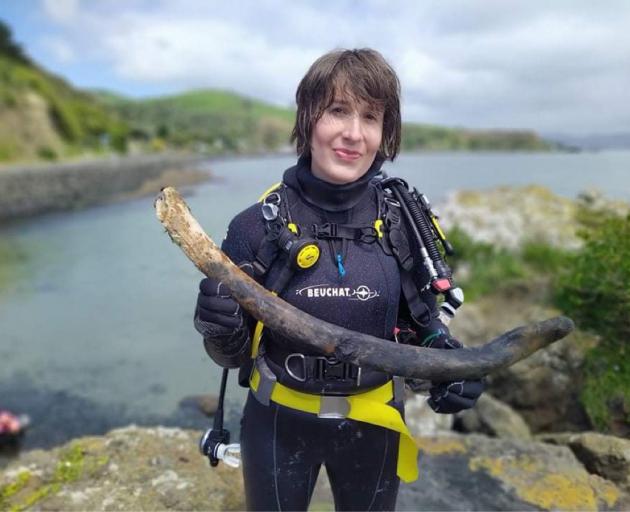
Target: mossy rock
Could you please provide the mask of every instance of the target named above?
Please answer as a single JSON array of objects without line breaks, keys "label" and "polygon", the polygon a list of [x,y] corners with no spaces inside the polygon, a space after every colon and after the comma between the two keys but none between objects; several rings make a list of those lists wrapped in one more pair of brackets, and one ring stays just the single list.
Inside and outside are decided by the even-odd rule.
[{"label": "mossy rock", "polygon": [[31,509],[70,510],[236,510],[245,508],[241,472],[222,466],[210,469],[206,460],[199,454],[197,446],[200,433],[166,428],[138,428],[132,427],[115,430],[105,436],[81,438],[59,448],[46,452],[40,450],[27,453],[0,473],[0,510],[27,510]]}]

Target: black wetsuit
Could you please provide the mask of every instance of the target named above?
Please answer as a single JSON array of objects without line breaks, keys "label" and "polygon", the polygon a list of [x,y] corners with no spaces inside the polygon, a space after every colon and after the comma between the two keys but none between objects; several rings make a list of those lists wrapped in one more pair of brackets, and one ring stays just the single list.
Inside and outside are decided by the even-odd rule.
[{"label": "black wetsuit", "polygon": [[[326,465],[337,510],[394,510],[399,481],[396,472],[399,435],[391,430],[347,419],[320,418],[315,415],[275,404],[261,405],[250,391],[242,420],[241,443],[247,507],[252,510],[306,510],[321,464]],[[319,240],[321,254],[316,266],[296,272],[280,294],[283,299],[313,316],[353,330],[392,340],[399,313],[401,286],[398,263],[394,257],[386,254],[377,241]],[[336,187],[311,175],[309,159],[300,159],[297,165],[288,169],[283,176],[290,215],[303,232],[310,232],[313,224],[337,223],[341,225],[372,226],[377,218],[377,194],[373,179],[381,166],[376,162],[361,179],[351,184]],[[302,352],[310,365],[303,365],[302,358],[289,341],[266,329],[262,343],[265,360],[280,382],[293,389],[318,394],[353,394],[377,387],[388,381],[392,376],[374,370],[352,367],[323,363],[329,369],[341,369],[336,378],[317,372],[316,353]],[[265,225],[260,204],[255,204],[232,219],[222,249],[237,264],[246,265],[254,260],[265,233]],[[286,261],[285,253],[281,253],[262,280],[266,287],[271,288]],[[435,311],[435,301],[426,296],[431,312]],[[403,403],[390,402],[402,413]]]}]

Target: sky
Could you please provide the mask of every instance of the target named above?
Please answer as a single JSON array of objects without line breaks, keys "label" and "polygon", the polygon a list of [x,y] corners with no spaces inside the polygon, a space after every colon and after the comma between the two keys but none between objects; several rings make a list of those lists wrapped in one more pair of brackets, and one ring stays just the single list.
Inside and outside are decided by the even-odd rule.
[{"label": "sky", "polygon": [[159,96],[200,88],[222,88],[282,106],[292,106],[298,82],[316,58],[334,48],[371,47],[381,52],[398,73],[402,86],[403,121],[487,129],[531,129],[543,134],[567,134],[576,135],[630,132],[630,1],[626,0],[440,0],[319,0],[315,1],[281,0],[0,0],[0,18],[11,26],[15,39],[35,61],[79,87],[106,89],[136,98]]}]

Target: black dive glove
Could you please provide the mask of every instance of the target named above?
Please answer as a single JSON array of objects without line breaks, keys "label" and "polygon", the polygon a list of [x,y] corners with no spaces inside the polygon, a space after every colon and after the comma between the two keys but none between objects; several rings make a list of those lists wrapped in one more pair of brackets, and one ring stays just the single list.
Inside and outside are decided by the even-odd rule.
[{"label": "black dive glove", "polygon": [[194,325],[197,331],[203,335],[205,348],[209,356],[220,366],[231,368],[236,368],[247,358],[249,335],[244,315],[240,306],[230,295],[227,288],[221,281],[211,278],[204,278],[200,283],[194,318]]},{"label": "black dive glove", "polygon": [[[451,414],[473,407],[485,388],[484,379],[478,380],[468,380],[437,382],[433,382],[432,386],[429,390],[430,396],[428,400],[429,405],[436,413]],[[442,349],[458,349],[464,347],[459,341],[449,336],[446,332],[440,330],[424,338],[422,345],[423,347]]]}]

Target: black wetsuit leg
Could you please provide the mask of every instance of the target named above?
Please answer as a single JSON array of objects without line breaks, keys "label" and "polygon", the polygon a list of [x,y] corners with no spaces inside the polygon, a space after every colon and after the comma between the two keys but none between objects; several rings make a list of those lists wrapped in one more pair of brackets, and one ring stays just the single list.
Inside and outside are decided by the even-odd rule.
[{"label": "black wetsuit leg", "polygon": [[[321,464],[325,463],[331,482],[336,510],[394,510],[399,483],[396,473],[399,436],[396,432],[353,420],[324,419],[272,403],[268,406],[261,405],[250,393],[244,411],[241,433],[241,445],[247,510],[307,510]],[[402,412],[402,404],[397,404],[397,408]]]},{"label": "black wetsuit leg", "polygon": [[312,431],[318,417],[311,414],[280,406],[272,402],[267,406],[260,404],[250,392],[245,407],[241,424],[241,447],[247,510],[307,510],[322,461],[321,438]]},{"label": "black wetsuit leg", "polygon": [[[334,445],[328,450],[325,466],[330,479],[336,510],[351,511],[357,510],[374,511],[394,510],[400,481],[397,475],[397,467],[399,440],[399,434],[389,429],[351,420],[341,420],[336,427],[336,435]],[[396,408],[402,413],[402,404],[396,404]]]}]

